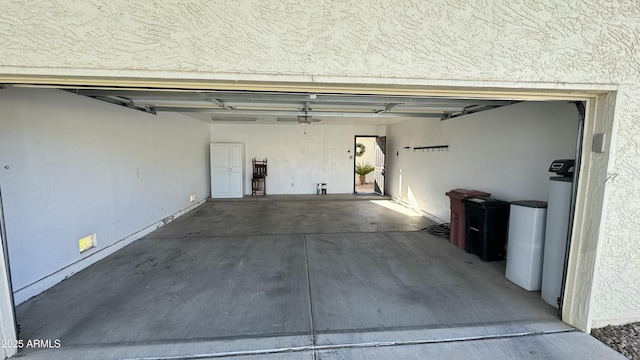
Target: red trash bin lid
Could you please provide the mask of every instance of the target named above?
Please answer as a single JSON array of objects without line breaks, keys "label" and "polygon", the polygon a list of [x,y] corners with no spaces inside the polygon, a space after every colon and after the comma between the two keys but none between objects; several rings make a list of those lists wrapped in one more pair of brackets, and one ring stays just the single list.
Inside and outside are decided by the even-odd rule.
[{"label": "red trash bin lid", "polygon": [[445,195],[446,195],[453,199],[461,200],[468,197],[475,196],[489,197],[490,195],[491,194],[484,192],[475,190],[471,190],[458,188],[445,193]]}]

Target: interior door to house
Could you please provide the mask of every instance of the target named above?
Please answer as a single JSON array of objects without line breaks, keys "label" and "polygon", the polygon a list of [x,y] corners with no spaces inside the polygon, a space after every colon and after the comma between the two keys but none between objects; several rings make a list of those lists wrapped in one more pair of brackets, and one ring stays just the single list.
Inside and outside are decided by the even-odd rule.
[{"label": "interior door to house", "polygon": [[384,195],[385,181],[384,182],[385,172],[385,157],[386,141],[386,137],[377,137],[375,144],[375,159],[374,182],[374,192],[380,195]]},{"label": "interior door to house", "polygon": [[243,144],[233,143],[210,143],[211,181],[211,198],[220,198],[243,197],[243,164],[244,148]]}]

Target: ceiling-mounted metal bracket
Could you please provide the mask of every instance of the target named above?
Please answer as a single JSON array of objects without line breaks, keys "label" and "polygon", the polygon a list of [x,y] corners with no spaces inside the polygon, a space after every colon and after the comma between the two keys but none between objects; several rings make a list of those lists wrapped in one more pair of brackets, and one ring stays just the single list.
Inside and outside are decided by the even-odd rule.
[{"label": "ceiling-mounted metal bracket", "polygon": [[310,124],[311,122],[311,116],[306,114],[307,115],[303,115],[297,116],[298,123],[303,124]]},{"label": "ceiling-mounted metal bracket", "polygon": [[508,103],[501,105],[472,105],[465,107],[462,111],[458,112],[446,112],[442,114],[441,121],[442,121],[464,116],[480,112],[494,109],[515,104],[521,101],[512,101]]},{"label": "ceiling-mounted metal bracket", "polygon": [[309,114],[311,111],[311,105],[309,101],[308,100],[305,104],[304,108],[300,110],[304,111],[304,115],[298,115],[297,118],[299,124],[310,124],[311,122],[311,115]]},{"label": "ceiling-mounted metal bracket", "polygon": [[121,97],[113,96],[92,96],[94,99],[118,105],[134,110],[136,110],[156,115],[156,112],[154,106],[141,106],[137,105],[129,99]]},{"label": "ceiling-mounted metal bracket", "polygon": [[79,93],[78,89],[69,89],[65,91],[81,96],[87,97],[106,102],[113,104],[122,106],[130,109],[140,111],[151,114],[156,115],[156,110],[154,106],[144,105],[138,105],[134,103],[131,99],[125,97],[112,95],[101,96],[97,95],[93,96],[83,95]]},{"label": "ceiling-mounted metal bracket", "polygon": [[212,98],[208,98],[208,100],[214,103],[224,109],[227,110],[232,111],[230,110],[235,110],[235,108],[231,106],[227,106],[224,102],[218,99]]},{"label": "ceiling-mounted metal bracket", "polygon": [[390,111],[394,108],[399,105],[401,105],[404,103],[389,103],[385,105],[385,109],[382,109],[376,110],[373,112],[377,114],[380,113],[384,113]]}]

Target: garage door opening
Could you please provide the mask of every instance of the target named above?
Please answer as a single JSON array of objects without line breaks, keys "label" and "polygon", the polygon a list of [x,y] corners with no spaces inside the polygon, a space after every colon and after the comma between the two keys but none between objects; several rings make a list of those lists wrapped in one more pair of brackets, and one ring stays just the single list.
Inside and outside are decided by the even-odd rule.
[{"label": "garage door opening", "polygon": [[[535,196],[539,198],[527,200],[544,200],[540,194],[545,193],[549,175],[547,169],[551,161],[559,158],[576,157],[575,146],[578,130],[574,106],[564,101],[551,101],[547,102],[522,102],[488,111],[481,112],[459,117],[448,117],[445,121],[432,117],[421,121],[405,113],[406,117],[398,116],[383,125],[375,124],[368,125],[379,130],[376,139],[385,139],[383,148],[378,141],[373,147],[384,149],[389,156],[381,164],[379,174],[384,177],[377,182],[377,193],[389,195],[397,202],[411,207],[425,218],[440,222],[447,222],[446,215],[448,211],[448,200],[444,194],[446,190],[458,187],[476,187],[480,190],[487,190],[497,197],[507,200],[525,200],[521,197]],[[286,181],[278,186],[277,174],[293,174],[285,176],[297,176],[296,170],[301,173],[314,171],[315,166],[325,160],[329,162],[332,170],[348,172],[350,179],[355,169],[354,161],[349,160],[347,149],[355,152],[362,134],[370,133],[367,128],[363,131],[355,124],[361,120],[346,120],[347,123],[334,124],[341,119],[331,119],[324,114],[321,122],[307,127],[307,133],[302,133],[292,125],[277,120],[280,115],[269,113],[269,109],[263,110],[265,115],[256,114],[255,119],[251,120],[229,117],[223,122],[213,120],[210,113],[191,110],[182,107],[183,112],[169,120],[166,125],[169,129],[176,124],[190,124],[193,118],[204,120],[210,130],[210,135],[206,142],[214,142],[221,140],[228,142],[243,142],[246,146],[246,157],[261,155],[265,153],[257,134],[261,133],[278,134],[300,133],[297,154],[289,154],[283,149],[275,150],[279,156],[280,162],[271,160],[274,156],[267,154],[270,164],[270,188],[285,194],[299,194],[315,192],[315,178],[310,187],[306,184],[298,191],[296,187],[302,180]],[[148,119],[161,120],[164,112],[176,113],[177,109],[165,103],[164,108],[158,104],[153,106],[154,111],[161,113],[158,118],[146,111],[139,111],[97,102],[93,99],[74,98],[76,95],[49,90],[37,90],[38,94],[12,94],[11,101],[20,100],[23,104],[29,101],[27,95],[40,97],[54,103],[51,113],[55,114],[63,108],[69,109],[69,102],[88,108],[95,106],[94,110],[102,114],[95,121],[105,125],[110,109],[107,105],[118,109],[119,116],[124,111],[140,113],[140,118],[133,116],[129,120],[134,124],[120,124],[126,128],[130,126],[141,127],[137,122],[145,123]],[[161,258],[145,254],[145,244],[151,244],[150,241],[142,240],[136,243],[135,251],[131,255],[135,260],[116,256],[123,268],[117,271],[129,268],[135,272],[140,271],[139,276],[158,270],[175,273],[180,281],[166,285],[174,287],[166,291],[161,288],[149,291],[156,291],[151,298],[164,299],[169,302],[175,301],[176,306],[182,301],[180,297],[180,287],[189,286],[189,279],[191,272],[182,272],[171,265],[172,257]],[[302,241],[303,247],[290,246],[302,252],[302,260],[306,251],[307,265],[295,263],[291,266],[304,265],[300,270],[309,274],[307,278],[314,277],[311,267],[315,266],[312,257],[324,251],[357,251],[361,245],[363,249],[376,244],[368,243],[365,235],[353,235],[343,234],[327,236],[316,232],[308,242]],[[15,243],[17,236],[12,236],[12,231],[16,233],[28,230],[26,226],[19,229],[20,224],[27,224],[34,221],[23,214],[11,199],[4,210],[10,215],[7,221],[9,254],[12,255],[12,266],[20,267],[20,263],[26,266],[24,257],[14,250],[20,246]],[[187,241],[197,229],[191,228],[180,237],[164,238],[167,251],[166,255],[171,253],[178,257],[183,256],[195,258],[197,254],[202,254],[207,245],[203,238],[193,238],[194,242]],[[263,289],[245,295],[256,298],[269,295],[279,296],[286,291],[283,283],[265,281],[262,285]],[[159,169],[137,169],[134,165],[127,174],[133,175],[129,178],[112,179],[114,192],[121,191],[118,184],[135,185],[135,179],[145,178],[146,171],[153,172]],[[322,213],[298,209],[294,216],[280,219],[280,224],[290,221],[303,224],[307,221],[311,222],[318,219]],[[125,309],[128,301],[126,296],[102,298],[104,309],[129,310]],[[127,153],[118,152],[114,147],[100,154],[105,157],[107,165],[118,167],[118,161],[126,158]],[[410,247],[419,246],[421,251],[428,251],[428,248],[422,248],[419,239],[407,234],[408,238],[393,238],[400,250],[404,246]],[[161,143],[157,137],[146,138],[151,148],[157,148],[160,143],[166,146],[178,148],[170,137],[163,138]],[[314,328],[308,324],[312,334],[328,335],[332,331],[330,324],[334,321],[328,313],[324,329]],[[20,181],[25,180],[26,173],[12,178],[5,176],[1,179],[10,188],[18,188]],[[216,219],[224,218],[225,213],[213,208],[209,214],[198,213],[203,208],[199,208],[188,215],[210,216]],[[250,246],[250,242],[237,244],[220,242],[217,251],[228,251],[230,255],[234,250],[234,246]],[[420,304],[429,297],[427,293],[404,293],[404,299],[415,299],[416,304]],[[448,145],[448,152],[428,152],[419,149],[434,145]],[[359,260],[367,264],[375,259],[385,259],[381,253],[375,252],[366,254],[370,254]],[[39,280],[37,276],[34,282],[30,283],[21,278],[22,283],[16,291],[31,289]],[[21,303],[34,305],[48,295],[46,292],[36,298],[29,300],[23,299]],[[387,232],[381,230],[372,235],[382,243],[388,238]],[[339,248],[325,248],[322,241],[328,240],[345,245]],[[109,269],[105,267],[101,281],[105,281],[104,285],[108,287],[113,280],[108,278]],[[287,268],[283,268],[283,272],[270,274],[275,279],[287,279]],[[230,298],[238,288],[219,285]],[[326,297],[331,296],[331,291],[315,293],[320,297],[317,301],[330,301]],[[98,253],[109,247],[101,246],[101,234],[97,231],[98,247],[92,254]],[[135,98],[136,90],[126,90],[130,93],[119,94],[121,99]],[[226,206],[232,206],[242,214],[242,202],[233,203],[229,202]],[[404,275],[409,277],[405,279],[411,286],[414,274],[398,274],[401,283]],[[162,178],[156,173],[155,185],[150,185],[149,189],[161,185]],[[274,237],[261,239],[268,245],[278,241]],[[313,111],[319,107],[303,105],[303,112]],[[257,211],[276,216],[279,212],[262,209]],[[254,257],[256,269],[263,269],[258,257]],[[66,287],[72,286],[75,276],[64,282]],[[61,116],[55,116],[58,125],[65,127]],[[29,150],[15,146],[14,153],[25,152]],[[207,169],[204,161],[204,182],[207,186]],[[127,148],[128,144],[125,138],[120,145],[120,149]],[[160,318],[152,326],[160,327],[164,326]],[[199,299],[196,293],[194,299],[206,304],[206,299]],[[267,252],[256,246],[256,254]],[[108,311],[101,320],[109,322]],[[446,287],[447,279],[439,284],[431,284]],[[214,335],[209,339],[219,339],[223,334]],[[68,144],[68,139],[60,138],[60,143]],[[185,189],[189,199],[193,189]],[[165,217],[165,223],[171,223],[173,218]],[[388,259],[395,266],[402,262]],[[230,106],[231,101],[223,101],[223,106]],[[464,257],[468,255],[461,252],[454,256]],[[77,338],[76,344],[83,344],[83,339]],[[159,162],[165,161],[172,156],[164,156]],[[221,257],[219,266],[224,267],[224,259]],[[283,143],[289,141],[283,136],[279,140]],[[542,179],[533,182],[526,180],[531,178]],[[22,160],[30,156],[21,157],[16,155],[16,159]],[[115,97],[115,93],[100,95]],[[366,329],[372,330],[374,325],[367,325]],[[56,174],[48,173],[53,181]],[[331,286],[344,286],[345,284],[336,283]],[[162,342],[172,339],[153,339]],[[414,262],[407,253],[407,261]],[[29,131],[36,131],[37,126],[33,126]],[[319,267],[323,259],[317,258]],[[135,187],[131,194],[141,189]],[[285,143],[288,152],[292,148]],[[386,213],[380,216],[388,217],[392,216]],[[79,322],[68,326],[80,326]],[[420,326],[420,324],[408,324],[408,326]],[[317,151],[312,147],[320,144]],[[399,289],[391,288],[393,294]],[[154,220],[145,220],[150,225]],[[188,247],[188,251],[182,250],[181,247]],[[55,102],[59,102],[59,108],[55,107]],[[114,323],[116,327],[126,325]],[[76,221],[67,220],[70,225]],[[347,188],[343,193],[351,193]],[[341,269],[342,264],[333,269]],[[187,177],[180,181],[188,182]],[[295,331],[287,334],[300,334]],[[342,114],[341,118],[350,119]],[[494,99],[493,101],[511,101]],[[343,128],[340,132],[336,132],[338,128]],[[147,100],[152,95],[146,94]],[[137,150],[132,148],[130,154]],[[97,222],[104,221],[98,217]],[[345,297],[344,302],[351,301]],[[144,155],[147,159],[153,156]],[[207,203],[207,206],[218,206]],[[36,91],[30,89],[20,91]],[[57,140],[49,138],[53,143]],[[365,153],[370,149],[367,145]],[[269,102],[265,97],[262,101]],[[371,121],[381,121],[377,118]],[[58,136],[64,137],[64,132]],[[333,152],[339,155],[333,157]],[[125,183],[117,181],[124,179]],[[298,240],[292,239],[292,244]],[[187,271],[197,271],[191,268]],[[259,334],[249,334],[250,337]],[[261,94],[266,96],[275,94]],[[504,157],[511,154],[511,158]],[[377,289],[381,292],[386,289]],[[478,154],[491,154],[482,156]],[[401,273],[403,269],[397,268]],[[53,145],[54,150],[59,150]],[[114,239],[115,244],[119,239]],[[62,327],[67,325],[57,324]],[[457,99],[460,101],[469,99]],[[212,270],[198,269],[204,271]],[[79,288],[77,294],[81,293]]]}]

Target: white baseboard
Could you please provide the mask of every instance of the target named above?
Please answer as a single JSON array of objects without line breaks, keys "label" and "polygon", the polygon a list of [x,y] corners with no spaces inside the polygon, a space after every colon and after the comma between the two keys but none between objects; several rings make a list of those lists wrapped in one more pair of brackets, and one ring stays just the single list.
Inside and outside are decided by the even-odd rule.
[{"label": "white baseboard", "polygon": [[407,208],[420,212],[422,216],[438,224],[446,223],[448,222],[435,216],[422,210],[419,210],[411,207],[408,203],[401,200],[395,197],[392,197],[392,201],[393,201]]},{"label": "white baseboard", "polygon": [[431,214],[421,210],[420,211],[424,218],[425,217],[432,221],[436,222],[434,223],[441,224],[446,223],[448,222],[435,216]]},{"label": "white baseboard", "polygon": [[134,233],[127,236],[104,248],[99,249],[89,255],[54,272],[34,282],[19,289],[14,289],[14,303],[16,306],[50,288],[76,273],[99,261],[159,228],[169,223],[173,220],[183,215],[204,203],[207,199],[205,199],[195,202],[184,208]]}]

